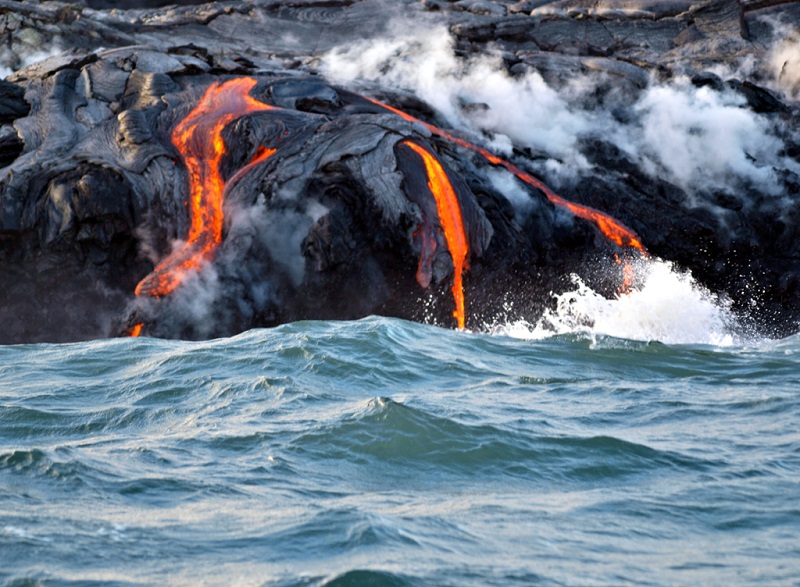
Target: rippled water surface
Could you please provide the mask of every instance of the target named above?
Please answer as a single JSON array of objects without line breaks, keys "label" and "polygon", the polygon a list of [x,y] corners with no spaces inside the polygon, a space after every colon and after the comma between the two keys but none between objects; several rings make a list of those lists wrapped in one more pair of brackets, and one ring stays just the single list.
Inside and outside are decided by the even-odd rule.
[{"label": "rippled water surface", "polygon": [[800,585],[800,337],[728,347],[660,344],[574,334],[534,340],[457,332],[394,320],[373,318],[356,322],[299,323],[204,343],[130,339],[73,344],[0,347],[0,580],[9,585],[653,585]]}]

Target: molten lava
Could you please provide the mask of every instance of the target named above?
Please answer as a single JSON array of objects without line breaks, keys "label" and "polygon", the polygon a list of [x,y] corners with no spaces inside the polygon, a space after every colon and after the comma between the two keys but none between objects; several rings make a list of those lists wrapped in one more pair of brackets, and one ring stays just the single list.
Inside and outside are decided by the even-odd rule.
[{"label": "molten lava", "polygon": [[[221,83],[215,82],[206,91],[196,106],[173,130],[171,139],[186,167],[189,178],[189,199],[190,228],[185,243],[160,262],[153,271],[138,284],[135,290],[137,296],[163,297],[175,291],[188,271],[196,271],[213,258],[222,238],[224,214],[223,203],[230,189],[252,169],[273,155],[276,150],[261,146],[249,162],[225,182],[219,167],[227,151],[221,132],[232,122],[250,113],[280,109],[257,100],[248,94],[258,82],[252,78],[240,78]],[[454,280],[452,288],[456,308],[454,313],[459,329],[465,328],[465,309],[462,276],[467,264],[469,249],[458,197],[441,163],[429,150],[407,139],[402,144],[413,150],[423,160],[428,180],[427,185],[436,202],[438,218],[454,265]],[[613,218],[592,208],[564,200],[536,178],[484,149],[390,106],[368,98],[371,102],[396,114],[410,122],[422,125],[433,134],[479,154],[492,164],[502,166],[524,182],[538,189],[554,204],[567,209],[580,218],[593,222],[606,237],[621,247],[631,247],[647,254],[638,236]],[[437,245],[429,222],[418,229],[422,252],[416,278],[425,287],[430,281],[432,260]],[[138,323],[130,330],[130,336],[140,336],[143,325]],[[626,264],[624,292],[630,288],[629,279],[632,273]]]},{"label": "molten lava", "polygon": [[618,265],[622,265],[623,275],[623,281],[616,293],[620,295],[630,295],[633,288],[634,280],[634,272],[629,258],[625,256],[624,262],[619,255],[615,254],[615,259]]},{"label": "molten lava", "polygon": [[263,146],[258,147],[256,153],[249,163],[239,170],[227,181],[223,194],[223,200],[234,186],[240,179],[246,175],[256,166],[263,162],[276,153],[277,149],[270,149]]},{"label": "molten lava", "polygon": [[138,323],[131,328],[129,332],[129,336],[132,337],[139,337],[141,334],[144,324],[142,323]]},{"label": "molten lava", "polygon": [[454,280],[452,291],[456,306],[454,313],[459,329],[465,329],[465,319],[464,298],[462,280],[462,273],[466,266],[468,250],[468,243],[463,224],[461,209],[456,194],[444,169],[434,155],[421,146],[413,142],[407,140],[402,143],[410,148],[421,157],[425,165],[429,188],[435,199],[440,223],[454,264]]},{"label": "molten lava", "polygon": [[422,125],[432,133],[460,146],[478,153],[491,163],[505,168],[526,183],[542,191],[550,202],[556,205],[567,209],[576,216],[594,223],[607,238],[621,247],[631,247],[646,255],[646,250],[637,235],[614,218],[593,208],[571,202],[559,196],[539,180],[510,163],[494,155],[487,150],[455,136],[433,125],[424,122],[391,106],[370,98],[365,99],[398,115],[410,122]]},{"label": "molten lava", "polygon": [[[189,201],[191,224],[185,244],[162,260],[154,270],[137,285],[135,292],[137,296],[146,295],[157,297],[168,295],[178,287],[187,271],[195,271],[212,259],[216,250],[222,239],[225,183],[219,168],[226,149],[221,133],[227,125],[239,118],[250,113],[278,109],[253,99],[249,94],[258,81],[252,78],[238,78],[221,84],[216,82],[208,88],[198,104],[173,130],[171,140],[183,159],[189,175]],[[272,155],[276,151],[262,147],[251,162],[239,172],[244,172]],[[233,179],[237,180],[241,175],[237,174]]]},{"label": "molten lava", "polygon": [[427,219],[423,217],[423,222],[419,225],[414,233],[414,238],[418,243],[420,247],[420,257],[416,274],[416,279],[420,286],[425,289],[429,286],[432,278],[433,264],[437,246],[430,223]]}]

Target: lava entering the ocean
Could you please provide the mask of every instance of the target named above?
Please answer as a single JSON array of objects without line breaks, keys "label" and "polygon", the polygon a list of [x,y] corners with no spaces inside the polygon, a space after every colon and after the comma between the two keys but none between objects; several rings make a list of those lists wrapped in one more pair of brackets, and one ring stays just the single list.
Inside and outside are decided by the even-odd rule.
[{"label": "lava entering the ocean", "polygon": [[615,256],[616,263],[622,267],[623,277],[622,283],[616,292],[620,295],[630,295],[632,289],[634,284],[634,270],[630,260],[626,254],[624,262],[617,253]]},{"label": "lava entering the ocean", "polygon": [[467,268],[468,243],[463,224],[461,209],[456,194],[444,169],[435,156],[423,147],[407,139],[402,144],[410,148],[421,157],[424,163],[428,180],[428,186],[435,199],[440,223],[451,255],[454,267],[454,280],[452,291],[456,306],[454,313],[459,329],[465,329],[465,314],[462,278],[463,269]]},{"label": "lava entering the ocean", "polygon": [[[153,271],[138,284],[135,290],[136,295],[160,298],[173,292],[181,283],[187,271],[196,271],[204,264],[212,260],[222,240],[224,214],[223,205],[228,192],[251,170],[276,153],[275,149],[260,146],[249,162],[225,181],[219,167],[227,151],[221,132],[232,122],[250,113],[282,109],[260,102],[248,94],[258,82],[253,78],[238,78],[209,86],[196,106],[172,131],[171,139],[186,166],[189,179],[189,199],[190,227],[185,243],[160,262]],[[436,212],[454,267],[452,291],[455,303],[454,315],[459,329],[465,329],[465,302],[463,288],[463,271],[468,268],[469,246],[458,196],[442,164],[430,150],[406,138],[400,144],[410,149],[422,160],[427,178],[427,186],[436,203]],[[381,102],[367,98],[371,102],[400,116],[410,122],[422,125],[432,133],[452,143],[477,153],[493,165],[502,166],[522,181],[539,190],[554,204],[567,209],[578,217],[593,222],[608,239],[621,247],[630,247],[647,254],[639,238],[630,230],[613,218],[592,208],[571,202],[557,195],[539,180],[489,151]],[[416,280],[425,288],[430,281],[431,265],[436,246],[431,224],[432,218],[427,218],[418,230],[422,250]],[[131,336],[138,336],[143,328],[138,324],[129,331]],[[623,290],[630,289],[629,273],[626,269]]]},{"label": "lava entering the ocean", "polygon": [[647,252],[636,234],[614,218],[590,207],[571,202],[556,194],[542,182],[509,162],[496,156],[487,150],[451,134],[446,131],[380,101],[367,97],[367,100],[400,116],[408,121],[422,125],[432,133],[462,147],[478,153],[492,164],[502,166],[521,180],[543,192],[549,201],[556,205],[567,209],[576,216],[594,223],[603,234],[610,240],[620,246],[633,248],[647,256]]},{"label": "lava entering the ocean", "polygon": [[[203,263],[210,261],[222,239],[225,182],[219,168],[226,149],[221,133],[229,123],[250,113],[278,109],[252,98],[249,93],[258,81],[253,78],[238,78],[220,84],[216,82],[209,87],[197,105],[173,130],[171,139],[187,167],[190,182],[189,199],[191,225],[185,244],[161,261],[154,270],[137,285],[135,292],[137,296],[163,297],[169,294],[179,286],[186,271],[199,269]],[[231,179],[237,180],[245,172],[272,155],[276,151],[261,147],[250,163]]]}]

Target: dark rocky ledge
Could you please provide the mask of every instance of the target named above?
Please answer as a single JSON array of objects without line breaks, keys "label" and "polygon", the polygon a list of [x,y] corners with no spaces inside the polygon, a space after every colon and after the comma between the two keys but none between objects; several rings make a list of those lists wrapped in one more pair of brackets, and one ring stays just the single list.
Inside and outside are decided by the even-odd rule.
[{"label": "dark rocky ledge", "polygon": [[[424,290],[416,278],[425,245],[419,231],[434,214],[421,161],[398,145],[408,139],[434,152],[451,178],[461,206],[470,249],[469,269],[464,276],[469,328],[509,316],[535,319],[576,271],[597,291],[614,296],[623,276],[608,259],[628,253],[602,236],[597,228],[549,202],[538,189],[527,189],[533,205],[523,218],[487,178],[493,166],[482,156],[364,99],[368,94],[430,124],[447,127],[431,108],[408,93],[376,84],[345,87],[327,82],[316,70],[322,53],[361,37],[387,34],[388,13],[447,22],[461,56],[497,53],[512,76],[536,70],[556,89],[580,75],[602,75],[595,97],[599,109],[613,96],[627,96],[615,106],[631,104],[649,83],[687,75],[695,86],[739,93],[743,108],[774,122],[785,160],[800,164],[798,103],[774,88],[759,69],[743,78],[710,72],[716,67],[763,59],[772,46],[774,30],[765,17],[800,23],[800,3],[772,1],[667,2],[658,0],[544,1],[258,1],[200,3],[126,2],[127,10],[111,9],[101,0],[73,3],[0,1],[0,30],[4,37],[4,66],[15,70],[0,87],[0,342],[67,341],[123,334],[138,322],[153,336],[205,338],[301,319],[350,319],[375,313],[453,325],[451,287],[454,268],[442,233],[431,227],[430,285]],[[757,184],[744,182],[736,190],[700,187],[692,193],[660,176],[604,137],[586,136],[577,145],[593,171],[560,183],[560,196],[609,214],[636,232],[650,253],[692,271],[698,282],[731,300],[734,311],[760,331],[777,336],[797,332],[800,317],[800,179],[790,166],[775,170],[778,193],[765,194]],[[222,176],[228,181],[266,146],[277,153],[232,182],[226,194],[224,236],[210,270],[190,279],[175,293],[159,298],[134,295],[135,287],[189,230],[186,170],[169,134],[212,84],[244,76],[258,80],[250,95],[281,110],[247,115],[226,126]],[[518,147],[508,160],[536,176],[542,154]],[[56,47],[62,52],[19,70],[29,54]],[[475,143],[483,139],[452,132]]]}]

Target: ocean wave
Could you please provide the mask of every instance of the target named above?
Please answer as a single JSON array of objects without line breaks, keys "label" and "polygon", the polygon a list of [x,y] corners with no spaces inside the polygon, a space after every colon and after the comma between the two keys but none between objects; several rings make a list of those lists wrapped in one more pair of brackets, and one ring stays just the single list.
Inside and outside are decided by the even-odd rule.
[{"label": "ocean wave", "polygon": [[713,462],[608,436],[582,437],[554,435],[550,429],[547,435],[538,435],[529,429],[525,431],[488,425],[473,425],[436,415],[422,409],[405,405],[387,398],[374,398],[358,410],[339,419],[334,424],[301,435],[292,441],[289,450],[291,454],[313,456],[318,459],[344,461],[366,467],[379,466],[393,478],[404,475],[407,469],[425,470],[433,474],[443,474],[471,477],[502,476],[571,481],[593,481],[618,479],[631,475],[658,471],[665,468],[699,472],[713,466]]},{"label": "ocean wave", "polygon": [[[0,348],[0,552],[10,553],[0,575],[5,584],[227,584],[237,577],[247,584],[293,585],[366,584],[461,585],[558,584],[561,578],[597,574],[599,584],[633,583],[656,570],[664,584],[703,583],[709,576],[698,566],[719,562],[725,552],[750,557],[749,569],[767,569],[768,582],[790,584],[800,512],[794,500],[800,445],[790,423],[800,418],[799,337],[726,346],[639,341],[574,331],[537,340],[448,330],[386,318],[370,318],[353,322],[306,322],[247,332],[233,338],[199,342],[132,339]],[[736,581],[740,567],[725,562],[712,576]]]}]

